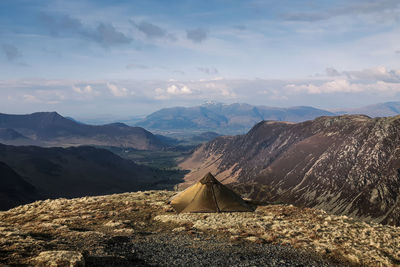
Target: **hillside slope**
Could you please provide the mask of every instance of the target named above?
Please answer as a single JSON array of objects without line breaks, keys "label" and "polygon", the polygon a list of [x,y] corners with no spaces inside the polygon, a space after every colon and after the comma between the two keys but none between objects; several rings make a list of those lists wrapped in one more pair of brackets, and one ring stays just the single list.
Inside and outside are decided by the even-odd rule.
[{"label": "hillside slope", "polygon": [[219,103],[212,103],[194,107],[175,107],[162,109],[151,114],[136,125],[152,130],[177,132],[178,131],[215,131],[222,134],[234,134],[243,133],[247,131],[255,124],[263,120],[293,121],[295,122],[308,120],[319,116],[328,115],[334,115],[334,113],[310,107],[301,107],[281,108],[262,106],[254,106],[247,104],[241,104],[237,103],[228,105]]},{"label": "hillside slope", "polygon": [[[161,149],[165,146],[160,140],[151,133],[140,127],[131,127],[121,123],[115,123],[97,126],[83,124],[66,118],[55,112],[39,112],[26,115],[20,115],[0,114],[0,128],[5,128],[12,129],[22,135],[47,146],[93,145],[114,146],[120,146],[129,147],[146,150],[154,150]],[[15,140],[11,143],[6,140],[2,140],[3,143],[9,144],[16,144]],[[26,143],[20,143],[23,145]]]},{"label": "hillside slope", "polygon": [[0,128],[0,143],[12,145],[40,145],[40,142],[38,141],[33,140],[21,134],[15,130],[10,128]]},{"label": "hillside slope", "polygon": [[5,210],[16,206],[22,204],[28,203],[41,198],[34,186],[27,182],[24,178],[17,174],[14,170],[4,163],[0,161],[0,210]]},{"label": "hillside slope", "polygon": [[198,148],[190,157],[180,164],[182,168],[192,170],[185,178],[188,185],[210,170],[218,179],[225,183],[238,184],[237,189],[254,199],[294,204],[300,206],[321,208],[331,213],[350,216],[371,221],[400,225],[400,116],[394,117],[372,119],[366,116],[347,115],[334,117],[321,117],[314,120],[300,123],[262,122],[253,127],[246,135],[231,137],[220,137]]},{"label": "hillside slope", "polygon": [[[176,171],[164,171],[136,164],[132,161],[124,159],[106,150],[89,147],[51,148],[44,148],[32,146],[9,146],[0,144],[0,162],[3,162],[5,167],[0,169],[1,185],[7,185],[0,190],[3,196],[15,206],[27,202],[24,197],[27,190],[39,193],[29,195],[31,201],[44,198],[67,197],[73,197],[114,193],[147,189],[156,187],[167,188],[177,182],[169,179],[177,176]],[[1,208],[9,208],[9,205]],[[19,202],[18,197],[22,198]]]}]

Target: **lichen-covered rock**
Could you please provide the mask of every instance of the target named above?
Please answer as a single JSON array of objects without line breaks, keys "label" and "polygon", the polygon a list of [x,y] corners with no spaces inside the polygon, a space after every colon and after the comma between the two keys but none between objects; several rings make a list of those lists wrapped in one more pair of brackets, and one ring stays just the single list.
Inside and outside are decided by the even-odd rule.
[{"label": "lichen-covered rock", "polygon": [[41,253],[36,257],[31,262],[37,266],[44,267],[84,267],[85,265],[84,257],[81,253],[73,251],[46,251]]},{"label": "lichen-covered rock", "polygon": [[174,232],[181,232],[186,230],[186,228],[184,227],[178,227],[171,230]]},{"label": "lichen-covered rock", "polygon": [[305,208],[298,208],[291,205],[271,205],[267,206],[259,206],[255,212],[223,213],[211,213],[206,216],[202,214],[190,213],[157,215],[154,219],[166,223],[171,222],[186,225],[190,223],[193,228],[207,232],[216,231],[229,233],[231,240],[242,239],[257,243],[287,244],[297,248],[306,248],[328,256],[343,258],[352,263],[370,266],[392,266],[400,263],[400,227],[386,226],[379,224],[362,222],[343,216],[329,215],[321,210]]}]

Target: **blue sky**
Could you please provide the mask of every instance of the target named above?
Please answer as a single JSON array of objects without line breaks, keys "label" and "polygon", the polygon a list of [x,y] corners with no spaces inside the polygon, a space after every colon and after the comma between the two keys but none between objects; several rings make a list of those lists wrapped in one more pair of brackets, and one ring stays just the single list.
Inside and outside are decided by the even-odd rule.
[{"label": "blue sky", "polygon": [[259,105],[280,106],[310,105],[322,108],[342,108],[400,99],[400,2],[396,0],[366,1],[283,0],[271,1],[252,0],[244,1],[79,1],[1,0],[0,5],[0,105],[2,113],[24,113],[42,110],[57,110],[63,114],[77,117],[110,114],[117,116],[130,116],[146,114],[163,107],[179,105],[189,106],[212,100],[229,103],[242,102]]}]

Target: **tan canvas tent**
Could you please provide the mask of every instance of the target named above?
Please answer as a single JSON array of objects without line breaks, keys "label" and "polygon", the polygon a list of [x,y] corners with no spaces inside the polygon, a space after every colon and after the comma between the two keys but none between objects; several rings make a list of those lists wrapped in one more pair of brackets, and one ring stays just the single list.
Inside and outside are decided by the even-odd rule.
[{"label": "tan canvas tent", "polygon": [[198,182],[180,193],[173,198],[170,203],[177,212],[223,212],[246,211],[252,211],[252,209],[246,204],[242,198],[221,183],[210,173],[208,173]]}]

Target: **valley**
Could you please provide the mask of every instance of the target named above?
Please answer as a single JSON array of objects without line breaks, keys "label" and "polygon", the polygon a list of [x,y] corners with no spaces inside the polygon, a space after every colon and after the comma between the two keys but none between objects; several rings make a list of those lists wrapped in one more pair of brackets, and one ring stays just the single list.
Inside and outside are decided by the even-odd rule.
[{"label": "valley", "polygon": [[172,189],[176,183],[180,183],[185,172],[171,168],[157,168],[138,164],[131,160],[122,158],[108,150],[86,146],[63,148],[46,148],[31,146],[9,146],[0,144],[0,162],[2,166],[0,176],[0,199],[4,200],[0,204],[0,209],[7,209],[36,200],[42,199],[64,197],[75,197],[93,195],[109,194],[150,189]]},{"label": "valley", "polygon": [[98,147],[108,150],[122,158],[128,159],[133,161],[138,164],[160,169],[171,170],[175,170],[179,169],[178,164],[181,161],[190,154],[195,147],[190,146],[189,148],[175,149],[157,151],[141,150],[136,150],[131,148],[109,147]]}]

